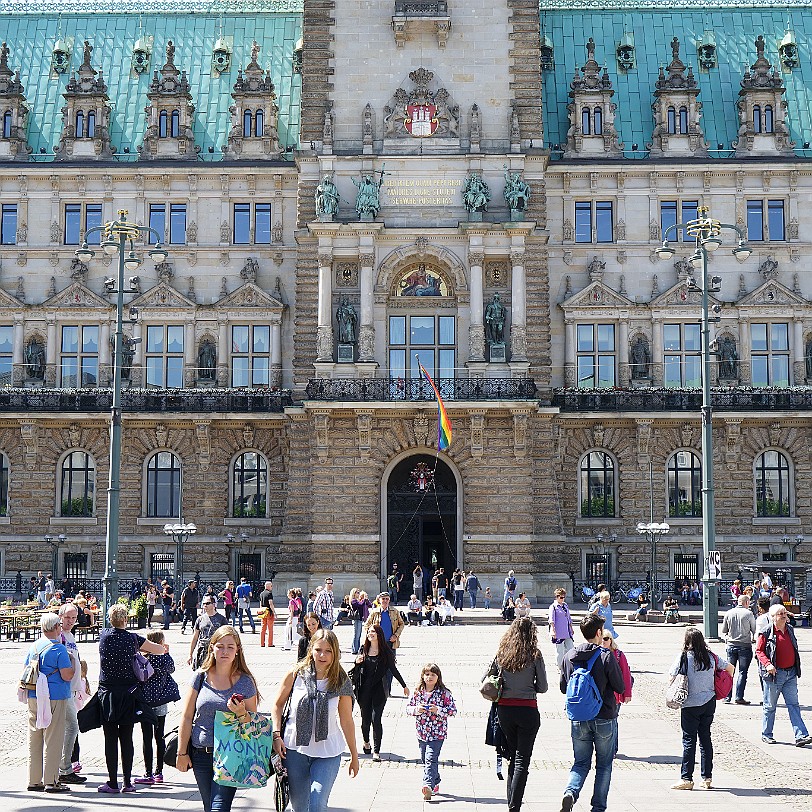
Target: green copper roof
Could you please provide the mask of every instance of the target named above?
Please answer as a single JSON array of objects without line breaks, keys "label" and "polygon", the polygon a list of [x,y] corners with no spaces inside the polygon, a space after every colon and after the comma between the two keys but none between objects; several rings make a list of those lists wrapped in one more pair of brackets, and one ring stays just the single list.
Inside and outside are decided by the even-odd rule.
[{"label": "green copper roof", "polygon": [[[575,9],[588,7],[584,0],[554,0],[541,10],[542,33],[554,44],[554,71],[544,70],[545,146],[566,143],[568,93],[576,66],[581,67],[586,60],[586,43],[591,36],[596,40],[595,60],[606,65],[615,91],[616,125],[627,157],[643,157],[642,152],[632,156],[633,143],[642,151],[651,140],[654,123],[651,107],[659,67],[671,61],[670,41],[676,36],[681,42],[680,58],[692,67],[700,87],[703,115],[700,123],[714,157],[730,157],[731,142],[737,138],[738,123],[736,103],[744,70],[756,61],[755,39],[762,34],[767,42],[765,57],[778,68],[786,86],[787,122],[799,155],[812,157],[812,151],[802,150],[803,143],[812,141],[812,54],[807,46],[812,30],[812,8],[808,2],[773,7],[761,0],[755,9],[745,2],[702,3],[703,11],[686,8],[701,5],[690,0],[672,0],[655,4],[661,11],[638,7],[645,3],[620,0],[590,4],[588,16]],[[800,66],[790,71],[780,71],[778,47],[786,32],[788,21],[800,48]],[[633,35],[637,67],[628,72],[620,72],[614,50],[627,32]],[[717,66],[708,70],[699,70],[696,43],[711,31],[716,42]],[[626,10],[598,10],[610,5]]]},{"label": "green copper roof", "polygon": [[[175,14],[101,14],[99,3],[91,2],[83,5],[97,6],[97,13],[48,15],[25,14],[0,15],[0,39],[9,43],[9,68],[19,71],[30,111],[28,135],[33,160],[51,160],[62,129],[62,94],[72,72],[81,65],[84,39],[93,46],[92,67],[103,72],[112,109],[111,140],[117,151],[116,160],[136,160],[146,127],[147,92],[153,72],[166,62],[166,44],[171,38],[176,46],[175,63],[179,70],[187,70],[195,111],[193,129],[202,160],[221,160],[230,127],[231,92],[239,69],[248,65],[252,43],[255,39],[261,48],[258,60],[262,68],[270,68],[279,107],[279,139],[283,146],[297,143],[301,80],[292,70],[293,49],[301,34],[301,15],[260,13],[247,15]],[[141,75],[132,72],[132,53],[136,40],[152,37],[150,69]],[[212,49],[221,35],[232,49],[231,70],[218,76],[212,69]],[[71,44],[70,72],[57,75],[51,72],[51,54],[58,38]],[[160,6],[180,5],[162,0]]]}]

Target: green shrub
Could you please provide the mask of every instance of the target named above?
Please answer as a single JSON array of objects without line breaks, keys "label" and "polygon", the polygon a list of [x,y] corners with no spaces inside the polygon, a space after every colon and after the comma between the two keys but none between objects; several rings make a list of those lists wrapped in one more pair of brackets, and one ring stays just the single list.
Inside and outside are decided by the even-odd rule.
[{"label": "green shrub", "polygon": [[583,499],[581,505],[581,517],[596,517],[615,516],[614,498],[607,496],[602,497],[594,497],[591,499]]}]

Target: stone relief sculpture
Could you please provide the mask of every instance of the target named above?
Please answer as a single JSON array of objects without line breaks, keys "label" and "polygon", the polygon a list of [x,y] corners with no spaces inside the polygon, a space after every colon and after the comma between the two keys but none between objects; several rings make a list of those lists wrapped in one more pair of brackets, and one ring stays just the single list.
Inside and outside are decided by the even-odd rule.
[{"label": "stone relief sculpture", "polygon": [[332,174],[323,176],[321,181],[317,187],[315,193],[316,213],[320,218],[331,219],[337,214],[338,209],[339,197],[337,189],[332,179]]},{"label": "stone relief sculpture", "polygon": [[504,330],[506,313],[506,309],[502,303],[501,298],[499,293],[495,293],[491,301],[486,308],[485,313],[485,320],[486,340],[488,344],[500,344],[504,342]]},{"label": "stone relief sculpture", "polygon": [[344,299],[336,313],[336,317],[338,325],[338,342],[344,344],[355,344],[357,340],[357,335],[356,331],[357,323],[357,315],[353,306]]}]

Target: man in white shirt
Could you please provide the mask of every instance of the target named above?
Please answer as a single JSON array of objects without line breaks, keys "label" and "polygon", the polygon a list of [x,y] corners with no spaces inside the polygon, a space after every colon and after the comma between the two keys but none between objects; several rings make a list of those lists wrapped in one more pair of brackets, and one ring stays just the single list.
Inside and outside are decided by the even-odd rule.
[{"label": "man in white shirt", "polygon": [[73,772],[72,754],[79,731],[77,715],[77,709],[74,698],[76,693],[83,689],[83,679],[81,675],[81,664],[78,650],[72,630],[78,619],[78,608],[72,603],[66,603],[59,607],[58,613],[61,623],[61,635],[57,642],[62,642],[71,658],[74,669],[74,675],[71,681],[71,698],[66,701],[66,712],[65,733],[59,770],[59,782],[65,784],[84,784],[88,779]]},{"label": "man in white shirt", "polygon": [[437,624],[441,626],[452,624],[454,621],[455,612],[453,606],[447,601],[445,597],[440,597],[437,606],[435,614],[437,619]]}]

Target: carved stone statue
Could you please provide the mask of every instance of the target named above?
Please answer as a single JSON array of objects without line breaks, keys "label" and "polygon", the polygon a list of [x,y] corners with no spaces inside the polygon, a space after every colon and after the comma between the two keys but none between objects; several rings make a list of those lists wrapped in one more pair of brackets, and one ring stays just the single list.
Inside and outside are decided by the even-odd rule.
[{"label": "carved stone statue", "polygon": [[336,313],[338,325],[338,342],[344,344],[355,344],[357,340],[356,328],[357,324],[357,315],[353,306],[344,299]]},{"label": "carved stone statue", "polygon": [[644,336],[639,335],[631,347],[630,352],[631,378],[635,380],[648,378],[649,372],[650,357],[648,343]]},{"label": "carved stone statue", "polygon": [[331,175],[324,175],[315,192],[316,212],[317,216],[322,217],[332,217],[336,215],[338,210],[339,197],[338,192]]},{"label": "carved stone statue", "polygon": [[735,339],[727,334],[721,340],[719,344],[719,378],[728,380],[737,378],[737,368],[738,358]]},{"label": "carved stone statue", "polygon": [[37,338],[31,338],[26,346],[25,351],[27,373],[29,378],[43,380],[45,373],[45,347],[43,342]]},{"label": "carved stone statue", "polygon": [[511,214],[515,212],[522,212],[526,210],[530,194],[530,187],[522,178],[519,172],[510,173],[505,165],[505,170],[504,174],[505,180],[504,197]]},{"label": "carved stone statue", "polygon": [[124,335],[122,349],[122,363],[121,376],[122,380],[129,380],[131,376],[131,372],[135,354],[135,342],[128,336]]},{"label": "carved stone statue", "polygon": [[812,337],[807,339],[805,346],[805,357],[806,379],[812,379]]},{"label": "carved stone statue", "polygon": [[473,173],[467,177],[462,190],[463,203],[467,211],[470,213],[487,211],[488,206],[491,196],[489,188],[487,184],[480,175]]},{"label": "carved stone statue", "polygon": [[358,188],[358,192],[356,200],[356,211],[361,219],[374,219],[380,211],[380,199],[379,195],[380,189],[383,183],[383,174],[377,183],[372,175],[364,175],[359,183],[353,177],[352,182]]},{"label": "carved stone statue", "polygon": [[494,293],[492,300],[485,309],[485,318],[486,340],[488,344],[501,344],[504,340],[504,332],[506,309],[502,303],[501,298],[499,293]]},{"label": "carved stone statue", "polygon": [[216,377],[216,356],[217,354],[215,342],[208,340],[204,340],[200,345],[198,355],[198,379],[203,380],[214,380]]}]

